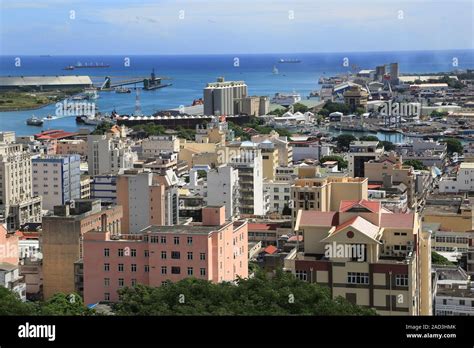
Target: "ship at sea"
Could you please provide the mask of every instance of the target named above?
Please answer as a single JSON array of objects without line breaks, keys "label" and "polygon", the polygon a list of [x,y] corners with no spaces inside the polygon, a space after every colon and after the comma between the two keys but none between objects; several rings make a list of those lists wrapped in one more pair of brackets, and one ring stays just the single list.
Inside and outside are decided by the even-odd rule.
[{"label": "ship at sea", "polygon": [[26,120],[26,124],[32,126],[42,126],[44,122],[42,119],[40,119],[33,115],[33,116],[29,118]]},{"label": "ship at sea", "polygon": [[284,58],[278,60],[280,61],[277,62],[282,63],[299,63],[302,61],[298,59],[282,59]]},{"label": "ship at sea", "polygon": [[63,70],[85,69],[88,68],[108,68],[111,66],[108,64],[100,63],[100,64],[96,62],[95,64],[93,63],[87,63],[83,64],[80,62],[79,61],[76,65],[72,65],[66,66]]}]

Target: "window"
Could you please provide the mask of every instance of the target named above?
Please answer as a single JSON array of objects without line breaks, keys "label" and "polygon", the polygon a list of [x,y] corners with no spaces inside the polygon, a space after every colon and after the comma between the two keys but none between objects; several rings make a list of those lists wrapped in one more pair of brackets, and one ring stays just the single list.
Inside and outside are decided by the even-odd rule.
[{"label": "window", "polygon": [[445,299],[443,299],[443,305],[447,305],[447,300]]},{"label": "window", "polygon": [[119,257],[123,257],[124,255],[124,249],[118,249],[118,255]]},{"label": "window", "polygon": [[144,250],[144,255],[145,257],[149,257],[149,250]]},{"label": "window", "polygon": [[162,244],[166,244],[167,240],[166,242],[166,236],[161,236],[160,239],[160,243]]},{"label": "window", "polygon": [[104,300],[106,301],[110,301],[110,293],[104,293]]},{"label": "window", "polygon": [[137,282],[137,280],[135,279],[131,279],[131,286],[136,286]]},{"label": "window", "polygon": [[171,254],[171,258],[174,259],[180,259],[180,252],[178,251],[172,251]]},{"label": "window", "polygon": [[193,274],[193,267],[189,267],[188,266],[187,271],[188,276],[192,276]]},{"label": "window", "polygon": [[175,245],[179,245],[180,239],[179,237],[174,237],[174,243]]},{"label": "window", "polygon": [[279,192],[279,188],[277,187],[274,188],[274,193],[278,193]]},{"label": "window", "polygon": [[459,300],[459,305],[461,306],[465,306],[465,300]]},{"label": "window", "polygon": [[171,267],[171,273],[174,274],[180,274],[180,267]]},{"label": "window", "polygon": [[193,238],[191,237],[187,237],[187,245],[192,245],[193,241]]},{"label": "window", "polygon": [[104,257],[109,257],[110,253],[110,250],[107,248],[105,248],[104,251]]},{"label": "window", "polygon": [[136,257],[137,253],[137,250],[135,249],[131,249],[131,257]]},{"label": "window", "polygon": [[166,266],[162,266],[161,269],[161,274],[167,274],[167,267]]},{"label": "window", "polygon": [[187,252],[187,259],[189,260],[193,260],[193,252]]},{"label": "window", "polygon": [[167,259],[167,252],[165,251],[161,251],[161,259]]},{"label": "window", "polygon": [[118,285],[119,287],[123,287],[124,285],[124,279],[123,278],[119,278],[118,281]]},{"label": "window", "polygon": [[205,253],[200,253],[200,260],[205,260],[206,258],[206,257]]},{"label": "window", "polygon": [[301,271],[299,270],[295,272],[295,276],[298,280],[299,279],[303,281],[307,281],[307,272],[305,271]]},{"label": "window", "polygon": [[200,268],[200,274],[201,276],[205,276],[206,274],[206,269],[204,268]]},{"label": "window", "polygon": [[348,272],[347,281],[347,283],[352,284],[369,284],[369,275],[368,273],[352,272]]},{"label": "window", "polygon": [[104,278],[104,287],[109,287],[110,283],[110,278]]},{"label": "window", "polygon": [[118,270],[119,272],[123,272],[124,270],[124,264],[118,264]]},{"label": "window", "polygon": [[108,263],[104,263],[104,271],[106,272],[110,271],[110,264]]},{"label": "window", "polygon": [[137,265],[135,264],[131,264],[131,272],[136,272],[137,270]]},{"label": "window", "polygon": [[407,287],[408,285],[408,275],[406,274],[397,274],[395,278],[395,282],[396,286],[400,286]]},{"label": "window", "polygon": [[149,271],[149,265],[145,265],[144,268],[144,270],[147,274]]}]

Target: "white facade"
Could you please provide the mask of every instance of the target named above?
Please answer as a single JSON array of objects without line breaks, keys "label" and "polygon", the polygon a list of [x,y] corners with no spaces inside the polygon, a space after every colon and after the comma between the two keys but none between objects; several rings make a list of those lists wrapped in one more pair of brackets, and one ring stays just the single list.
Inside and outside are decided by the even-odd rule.
[{"label": "white facade", "polygon": [[43,203],[43,209],[48,210],[53,210],[55,205],[63,205],[67,201],[81,198],[80,181],[80,155],[50,156],[34,158],[32,162],[33,168],[33,193],[42,197]]},{"label": "white facade", "polygon": [[204,102],[204,115],[235,115],[234,100],[243,98],[243,97],[247,96],[247,86],[244,81],[230,81],[224,82],[223,78],[219,78],[217,83],[209,83],[203,92]]},{"label": "white facade", "polygon": [[269,212],[277,212],[281,214],[285,205],[289,205],[291,197],[291,181],[265,181],[264,184],[264,190],[269,198]]},{"label": "white facade", "polygon": [[[125,180],[128,185],[120,185],[119,190],[124,190],[128,188],[128,192],[119,191],[119,196],[127,199],[128,211],[128,230],[131,233],[136,233],[149,226],[150,216],[150,197],[151,193],[150,188],[152,185],[153,174],[150,172],[140,172],[131,174],[126,173],[118,176],[118,181],[121,182]],[[125,202],[118,202],[118,204],[125,204]]]},{"label": "white facade", "polygon": [[18,295],[22,301],[26,301],[26,285],[23,280],[19,273],[19,268],[17,265],[13,265],[8,263],[0,263],[0,285],[8,289],[13,292],[18,294]]},{"label": "white facade", "polygon": [[444,193],[474,192],[474,163],[461,163],[458,170],[457,174],[455,178],[442,178],[439,182],[439,192]]},{"label": "white facade", "polygon": [[238,170],[240,193],[239,191],[240,200],[239,198],[240,205],[239,210],[241,214],[262,215],[266,214],[268,206],[268,201],[265,199],[263,189],[263,166],[261,150],[256,148],[256,146],[244,148],[248,146],[243,143],[242,145],[240,154],[232,158],[229,164],[234,168]]},{"label": "white facade", "polygon": [[318,140],[317,142],[303,143],[303,142],[298,144],[293,142],[293,161],[299,161],[307,159],[318,159],[325,156],[329,156],[332,152],[332,148],[330,146],[322,144],[320,145]]},{"label": "white facade", "polygon": [[[19,226],[27,222],[41,222],[41,197],[37,197],[33,196],[32,185],[32,162],[30,152],[21,144],[14,143],[14,134],[8,137],[0,133],[2,141],[0,141],[0,217],[6,220],[8,230],[13,230],[19,228]],[[9,134],[12,132],[4,132]]]},{"label": "white facade", "polygon": [[89,175],[117,174],[122,169],[132,168],[134,163],[138,158],[136,153],[131,150],[131,146],[128,142],[118,138],[113,138],[108,135],[89,135],[87,139],[88,143],[88,161]]},{"label": "white facade", "polygon": [[207,204],[210,206],[218,206],[225,205],[226,220],[230,220],[234,216],[239,215],[239,204],[238,200],[239,196],[239,174],[238,169],[234,169],[233,167],[226,165],[218,167],[215,169],[208,172],[207,177]]}]

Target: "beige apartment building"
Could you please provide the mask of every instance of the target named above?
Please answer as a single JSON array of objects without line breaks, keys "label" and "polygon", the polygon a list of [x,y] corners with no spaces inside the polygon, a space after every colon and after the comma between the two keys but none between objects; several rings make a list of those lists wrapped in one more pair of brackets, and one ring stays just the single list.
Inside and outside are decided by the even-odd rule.
[{"label": "beige apartment building", "polygon": [[431,278],[431,237],[429,233],[420,231],[419,216],[415,213],[393,213],[381,207],[380,202],[364,200],[343,200],[337,209],[327,212],[298,210],[295,233],[302,235],[304,246],[299,250],[295,249],[284,259],[285,269],[304,281],[317,283],[329,287],[333,298],[340,296],[358,305],[375,309],[380,315],[432,315]]},{"label": "beige apartment building", "polygon": [[348,155],[348,163],[349,175],[352,177],[365,177],[365,163],[371,160],[378,160],[384,153],[384,148],[379,146],[380,143],[377,141],[353,141],[350,145]]},{"label": "beige apartment building", "polygon": [[83,255],[82,239],[85,233],[91,231],[100,231],[109,232],[113,235],[121,233],[120,221],[122,217],[122,208],[118,206],[101,207],[101,200],[77,200],[73,203],[54,207],[54,215],[43,216],[42,233],[43,273],[43,288],[44,298],[47,299],[59,292],[66,293],[71,293],[75,291],[82,292],[76,285],[74,264],[82,259]]},{"label": "beige apartment building", "polygon": [[261,134],[255,135],[251,137],[251,141],[256,143],[260,143],[267,140],[271,141],[275,146],[278,150],[278,156],[279,166],[286,167],[290,166],[293,162],[293,149],[289,142],[287,137],[283,137],[278,134],[274,129],[268,134]]},{"label": "beige apartment building", "polygon": [[67,155],[74,154],[78,154],[82,157],[86,157],[87,155],[88,150],[87,146],[87,142],[83,140],[78,140],[64,139],[59,141],[58,141],[56,145],[56,154]]},{"label": "beige apartment building", "polygon": [[365,177],[368,178],[370,184],[386,184],[391,186],[392,184],[396,185],[401,183],[405,184],[407,188],[408,204],[410,208],[413,207],[416,202],[415,183],[415,175],[412,167],[410,166],[403,165],[402,158],[392,151],[392,152],[383,155],[378,159],[371,160],[364,163],[364,169]]},{"label": "beige apartment building", "polygon": [[[295,222],[298,210],[311,210],[324,212],[337,210],[341,201],[346,200],[359,200],[368,198],[368,178],[333,177],[317,178],[313,178],[296,179],[291,187],[291,202],[293,209],[293,221]],[[299,174],[304,177],[305,171],[300,169]]]},{"label": "beige apartment building", "polygon": [[261,149],[262,154],[263,176],[264,180],[275,180],[276,168],[278,167],[279,163],[278,149],[274,145],[273,143],[267,140],[259,144],[259,148]]}]

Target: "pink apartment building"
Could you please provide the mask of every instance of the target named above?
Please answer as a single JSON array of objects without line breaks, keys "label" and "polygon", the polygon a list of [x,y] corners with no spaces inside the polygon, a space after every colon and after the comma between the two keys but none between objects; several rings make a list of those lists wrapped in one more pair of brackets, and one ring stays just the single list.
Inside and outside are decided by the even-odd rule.
[{"label": "pink apartment building", "polygon": [[225,206],[220,207],[203,207],[203,222],[199,224],[166,226],[150,226],[135,234],[113,235],[109,232],[90,231],[84,235],[84,299],[86,304],[92,304],[101,301],[118,301],[117,291],[122,287],[138,284],[153,286],[159,286],[168,281],[175,282],[188,277],[208,280],[213,282],[232,281],[239,277],[248,277],[248,254],[247,221],[225,221]]}]

